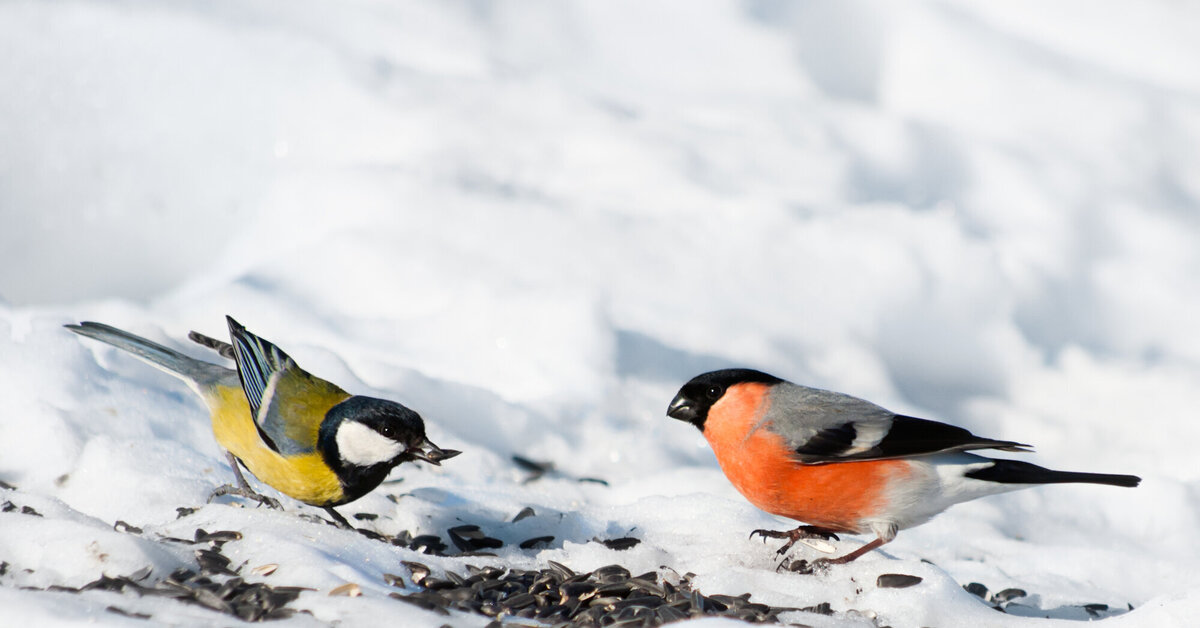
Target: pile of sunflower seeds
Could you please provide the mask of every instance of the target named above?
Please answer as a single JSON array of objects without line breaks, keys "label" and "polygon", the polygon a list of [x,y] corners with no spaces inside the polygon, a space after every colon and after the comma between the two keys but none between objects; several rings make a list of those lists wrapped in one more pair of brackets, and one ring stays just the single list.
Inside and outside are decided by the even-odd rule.
[{"label": "pile of sunflower seeds", "polygon": [[[453,552],[440,536],[433,534],[424,534],[414,535],[407,531],[402,531],[394,536],[387,536],[362,527],[355,530],[363,536],[430,555],[443,556],[464,556],[493,557],[497,555],[492,551],[504,547],[504,541],[486,535],[477,524],[465,524],[446,529],[446,535],[458,552]],[[618,538],[602,539],[597,537],[591,540],[614,550],[621,551],[640,545],[641,539],[627,536]],[[545,535],[529,538],[518,543],[519,548],[525,550],[537,549],[548,545],[555,540],[554,536]],[[513,518],[514,523],[528,517],[537,515],[532,508],[526,507]],[[372,520],[376,515],[360,513],[353,516],[359,520]],[[316,521],[330,523],[319,518]]]},{"label": "pile of sunflower seeds", "polygon": [[[805,608],[781,608],[750,601],[750,595],[705,595],[691,587],[692,574],[685,574],[674,583],[652,571],[636,576],[620,565],[609,565],[589,572],[577,573],[557,562],[549,561],[548,567],[538,570],[507,569],[493,566],[468,566],[465,576],[447,570],[444,578],[434,577],[427,566],[417,562],[405,562],[412,584],[423,589],[415,593],[391,593],[392,597],[428,610],[444,614],[457,610],[481,614],[499,619],[519,617],[554,626],[590,627],[594,626],[641,627],[657,626],[670,622],[705,616],[727,617],[753,623],[779,623],[779,614],[798,610],[832,615],[828,603]],[[402,577],[388,574],[386,581],[395,586],[406,586]]]},{"label": "pile of sunflower seeds", "polygon": [[[120,593],[131,591],[141,596],[158,596],[201,606],[251,622],[281,619],[292,616],[296,610],[285,607],[298,598],[302,591],[311,590],[302,587],[272,586],[266,584],[246,582],[239,574],[241,568],[230,569],[230,559],[221,553],[221,547],[225,542],[242,539],[242,535],[235,531],[208,532],[197,528],[193,539],[163,537],[164,541],[208,546],[194,550],[199,569],[178,569],[160,581],[148,582],[152,570],[148,567],[127,576],[103,576],[78,588],[53,585],[46,590],[78,593],[91,590],[110,591]],[[107,610],[119,615],[148,619],[149,615],[129,611],[116,606],[108,606]],[[140,529],[118,521],[115,528],[124,532],[141,533]]]}]

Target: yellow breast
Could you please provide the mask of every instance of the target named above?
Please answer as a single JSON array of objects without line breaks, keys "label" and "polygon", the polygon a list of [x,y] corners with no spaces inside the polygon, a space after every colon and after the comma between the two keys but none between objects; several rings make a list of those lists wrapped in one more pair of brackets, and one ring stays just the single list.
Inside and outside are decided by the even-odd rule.
[{"label": "yellow breast", "polygon": [[218,443],[244,463],[246,467],[255,477],[288,496],[311,505],[326,506],[338,503],[344,497],[341,484],[336,475],[324,462],[318,452],[289,457],[285,457],[269,448],[259,435],[244,393],[240,388],[220,387],[205,398],[211,410],[213,432]]}]

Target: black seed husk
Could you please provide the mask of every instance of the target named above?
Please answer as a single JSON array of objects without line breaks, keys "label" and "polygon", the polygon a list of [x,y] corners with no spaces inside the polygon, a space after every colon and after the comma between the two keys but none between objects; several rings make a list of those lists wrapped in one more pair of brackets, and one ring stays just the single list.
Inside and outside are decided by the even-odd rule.
[{"label": "black seed husk", "polygon": [[880,588],[905,588],[913,586],[922,582],[923,578],[913,575],[889,573],[878,576],[876,586]]},{"label": "black seed husk", "polygon": [[1001,604],[1009,602],[1009,601],[1027,596],[1026,591],[1018,588],[1009,588],[1000,591],[992,595],[991,600],[992,602]]},{"label": "black seed husk", "polygon": [[524,541],[519,544],[519,549],[532,549],[540,545],[547,545],[555,540],[555,536],[539,536]]},{"label": "black seed husk", "polygon": [[964,590],[978,597],[986,599],[988,591],[987,587],[981,583],[974,582],[963,585]]},{"label": "black seed husk", "polygon": [[639,544],[642,540],[632,537],[623,537],[621,538],[602,540],[597,540],[610,549],[621,551],[629,549]]}]

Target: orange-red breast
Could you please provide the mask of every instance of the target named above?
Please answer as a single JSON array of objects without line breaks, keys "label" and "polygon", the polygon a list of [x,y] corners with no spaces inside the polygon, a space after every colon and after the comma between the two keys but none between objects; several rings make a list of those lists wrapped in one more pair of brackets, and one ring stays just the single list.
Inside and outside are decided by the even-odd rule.
[{"label": "orange-red breast", "polygon": [[1021,461],[985,458],[967,451],[987,449],[1028,453],[1028,444],[981,438],[964,429],[939,422],[898,415],[868,401],[840,393],[796,385],[763,372],[747,369],[728,369],[701,374],[684,385],[669,406],[667,415],[697,426],[709,442],[725,475],[749,501],[762,510],[808,524],[786,532],[758,530],[751,533],[788,540],[778,553],[783,554],[798,540],[806,538],[837,538],[835,533],[874,534],[876,539],[843,556],[819,561],[828,564],[846,563],[892,540],[899,530],[922,524],[952,505],[984,496],[1049,483],[1091,483],[1133,487],[1141,481],[1136,476],[1055,471]]}]

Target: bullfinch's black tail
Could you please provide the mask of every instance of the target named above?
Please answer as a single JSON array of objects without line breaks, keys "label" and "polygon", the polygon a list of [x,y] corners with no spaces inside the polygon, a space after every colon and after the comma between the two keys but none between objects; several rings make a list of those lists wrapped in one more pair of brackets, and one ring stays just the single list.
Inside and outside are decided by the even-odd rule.
[{"label": "bullfinch's black tail", "polygon": [[1129,475],[1055,471],[1032,464],[1013,460],[994,460],[991,466],[965,473],[965,477],[981,480],[1007,484],[1091,483],[1127,487],[1137,487],[1142,478]]}]

